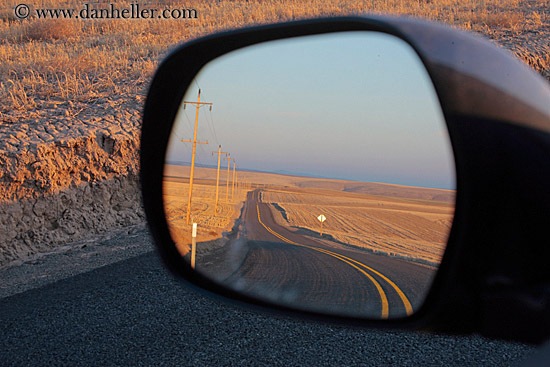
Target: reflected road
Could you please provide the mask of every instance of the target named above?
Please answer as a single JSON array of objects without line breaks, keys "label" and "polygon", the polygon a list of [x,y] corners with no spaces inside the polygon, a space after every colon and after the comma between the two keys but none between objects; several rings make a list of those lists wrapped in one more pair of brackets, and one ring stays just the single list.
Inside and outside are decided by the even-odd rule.
[{"label": "reflected road", "polygon": [[309,310],[368,316],[376,318],[386,318],[403,317],[411,313],[420,306],[435,273],[435,268],[386,256],[376,255],[366,251],[330,241],[328,237],[322,238],[316,233],[308,232],[307,236],[302,229],[281,226],[275,222],[269,203],[261,202],[261,190],[249,192],[241,218],[240,239],[245,239],[246,253],[240,266],[230,275],[224,281],[245,292],[285,304]]}]

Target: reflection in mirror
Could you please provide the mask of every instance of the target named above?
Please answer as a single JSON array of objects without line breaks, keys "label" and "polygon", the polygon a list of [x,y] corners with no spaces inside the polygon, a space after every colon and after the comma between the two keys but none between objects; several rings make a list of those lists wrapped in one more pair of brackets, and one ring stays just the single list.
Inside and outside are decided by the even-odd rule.
[{"label": "reflection in mirror", "polygon": [[232,52],[212,61],[201,70],[186,93],[174,125],[165,162],[163,193],[165,211],[171,233],[179,251],[197,271],[225,286],[254,297],[304,310],[373,318],[392,318],[410,315],[421,306],[440,263],[447,241],[454,213],[455,193],[455,169],[448,134],[434,88],[421,62],[410,46],[396,37],[373,32],[344,32],[268,42]]}]

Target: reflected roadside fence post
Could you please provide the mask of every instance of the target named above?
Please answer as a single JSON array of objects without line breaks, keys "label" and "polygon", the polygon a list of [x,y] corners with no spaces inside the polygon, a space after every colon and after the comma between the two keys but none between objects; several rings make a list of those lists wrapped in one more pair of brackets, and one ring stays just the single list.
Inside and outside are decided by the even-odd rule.
[{"label": "reflected roadside fence post", "polygon": [[195,269],[196,249],[196,241],[197,227],[197,223],[193,223],[192,228],[192,240],[191,259],[191,265],[192,269]]}]

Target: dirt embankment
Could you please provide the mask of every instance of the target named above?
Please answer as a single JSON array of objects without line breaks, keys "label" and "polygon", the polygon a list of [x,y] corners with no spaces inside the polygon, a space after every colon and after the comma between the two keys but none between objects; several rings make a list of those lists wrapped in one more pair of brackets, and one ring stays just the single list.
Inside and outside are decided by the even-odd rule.
[{"label": "dirt embankment", "polygon": [[16,124],[0,123],[0,228],[0,268],[14,260],[24,258],[66,242],[73,241],[114,228],[140,223],[144,220],[138,181],[139,164],[140,104],[136,101],[122,103],[114,108],[111,100],[94,108],[76,111],[64,105],[52,105],[52,112],[47,119],[20,121]]}]

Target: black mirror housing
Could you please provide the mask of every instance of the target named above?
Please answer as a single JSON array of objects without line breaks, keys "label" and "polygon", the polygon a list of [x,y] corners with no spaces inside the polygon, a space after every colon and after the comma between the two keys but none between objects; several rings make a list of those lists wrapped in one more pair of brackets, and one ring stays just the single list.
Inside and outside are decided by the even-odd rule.
[{"label": "black mirror housing", "polygon": [[[550,85],[507,53],[476,37],[440,25],[404,18],[376,17],[344,17],[312,20],[258,27],[212,35],[184,44],[171,53],[162,63],[154,76],[144,108],[141,144],[141,179],[145,212],[160,254],[168,268],[194,287],[242,304],[310,318],[359,326],[421,329],[455,333],[476,333],[520,341],[538,343],[550,337],[550,268],[547,264],[550,254],[550,247],[545,245],[550,214],[550,101]],[[185,92],[201,68],[211,60],[236,49],[268,41],[301,36],[347,31],[372,31],[390,34],[407,42],[416,52],[426,68],[438,95],[449,133],[455,158],[457,183],[456,211],[445,254],[431,289],[422,307],[412,315],[401,319],[373,320],[300,311],[244,295],[216,283],[194,271],[178,252],[170,235],[162,203],[163,163],[172,126]]]}]

